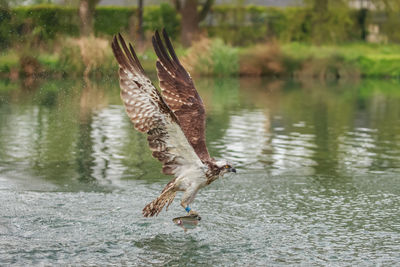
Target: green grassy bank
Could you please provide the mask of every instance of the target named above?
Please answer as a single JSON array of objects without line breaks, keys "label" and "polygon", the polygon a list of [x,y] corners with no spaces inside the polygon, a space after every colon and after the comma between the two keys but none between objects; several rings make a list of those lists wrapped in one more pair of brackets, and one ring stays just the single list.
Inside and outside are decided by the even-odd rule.
[{"label": "green grassy bank", "polygon": [[400,78],[400,45],[392,44],[376,44],[354,43],[339,45],[313,46],[296,43],[283,45],[282,50],[285,55],[303,64],[302,70],[306,69],[304,65],[309,64],[314,67],[320,66],[338,72],[339,75],[344,76],[357,72],[362,77],[387,78],[389,77]]},{"label": "green grassy bank", "polygon": [[[389,44],[391,45],[357,43],[338,45],[327,45],[317,46],[299,43],[289,43],[281,44],[277,42],[263,43],[247,47],[233,47],[226,44],[220,39],[210,39],[204,38],[188,49],[183,49],[177,44],[177,52],[186,68],[194,75],[221,76],[264,76],[310,78],[325,79],[350,79],[362,77],[387,78],[400,78],[400,45]],[[70,38],[57,42],[51,51],[44,49],[11,49],[4,51],[0,54],[0,72],[3,77],[16,77],[36,75],[50,76],[64,76],[71,77],[85,75],[95,77],[101,77],[115,75],[117,66],[109,44],[110,40],[92,37],[93,38]],[[150,44],[146,44],[143,49],[138,49],[138,54],[145,69],[150,73],[154,72],[156,58]]]}]

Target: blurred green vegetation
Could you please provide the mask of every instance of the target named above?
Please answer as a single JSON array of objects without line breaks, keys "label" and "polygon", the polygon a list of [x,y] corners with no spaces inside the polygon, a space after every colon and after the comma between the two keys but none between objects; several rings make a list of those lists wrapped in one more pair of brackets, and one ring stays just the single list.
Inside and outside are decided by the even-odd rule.
[{"label": "blurred green vegetation", "polygon": [[175,8],[170,5],[166,3],[162,3],[158,6],[151,6],[144,9],[143,19],[144,23],[144,30],[152,33],[156,30],[161,30],[159,29],[165,28],[169,34],[171,38],[177,38],[180,26],[180,18]]},{"label": "blurred green vegetation", "polygon": [[217,38],[213,39],[204,38],[196,43],[185,53],[184,64],[189,70],[193,74],[209,76],[234,76],[238,74],[239,68],[239,49],[226,44],[222,40]]},{"label": "blurred green vegetation", "polygon": [[337,67],[339,72],[344,69],[346,69],[351,72],[357,71],[361,76],[368,77],[378,77],[382,78],[387,77],[400,77],[400,46],[395,44],[352,43],[344,44],[339,46],[335,45],[324,45],[318,46],[299,43],[290,43],[282,45],[282,50],[284,54],[293,59],[304,64],[311,61],[329,60],[330,64],[325,64],[326,67]]},{"label": "blurred green vegetation", "polygon": [[[289,7],[283,8],[259,6],[253,6],[215,6],[212,13],[213,25],[203,25],[207,30],[211,37],[217,36],[234,45],[250,45],[271,38],[275,38],[284,41],[291,41],[321,43],[328,43],[345,41],[355,39],[354,37],[359,35],[361,25],[357,25],[357,15],[358,11],[345,8],[341,8],[336,6],[327,10],[323,15],[316,13],[312,8],[306,7]],[[324,24],[315,22],[324,19]]]},{"label": "blurred green vegetation", "polygon": [[[177,52],[193,75],[231,76],[242,75],[286,77],[310,77],[324,79],[371,77],[400,77],[400,46],[394,42],[399,41],[398,31],[392,29],[400,28],[399,10],[370,10],[349,8],[347,0],[329,1],[323,12],[316,12],[318,1],[308,0],[304,6],[280,8],[273,7],[236,5],[214,6],[201,26],[207,34],[190,49],[184,49],[176,43]],[[111,75],[115,75],[116,64],[110,49],[109,43],[114,33],[121,32],[126,36],[132,35],[135,30],[135,16],[137,11],[136,7],[125,7],[101,6],[96,8],[94,28],[95,36],[88,38],[79,38],[79,21],[77,8],[53,5],[34,5],[0,9],[0,73],[7,75],[32,75],[29,70],[36,66],[36,75],[52,74],[70,76],[79,76],[89,74],[96,77]],[[155,55],[151,48],[149,34],[158,29],[165,27],[173,39],[177,40],[180,27],[180,16],[174,7],[167,3],[157,6],[145,6],[143,27],[147,33],[147,41],[137,51],[144,68],[150,72],[154,72]],[[380,44],[365,43],[365,37],[367,24],[377,23],[385,37]]]},{"label": "blurred green vegetation", "polygon": [[4,52],[0,54],[0,72],[3,73],[8,73],[10,72],[12,68],[17,68],[19,60],[17,55],[15,51],[11,50],[11,51]]},{"label": "blurred green vegetation", "polygon": [[[331,1],[323,12],[317,12],[312,3],[297,7],[276,8],[278,7],[231,5],[214,5],[206,20],[202,22],[201,27],[207,31],[209,37],[217,37],[233,45],[249,45],[272,38],[284,41],[310,42],[318,44],[325,43],[336,43],[364,40],[363,32],[367,24],[377,24],[386,36],[388,41],[399,41],[399,34],[393,30],[400,26],[399,16],[400,9],[370,10],[349,8],[347,1]],[[53,5],[20,6],[9,9],[0,7],[0,45],[5,46],[14,40],[29,32],[35,32],[44,40],[54,39],[58,35],[77,36],[79,29],[79,21],[77,7]],[[128,32],[130,27],[135,27],[134,19],[137,11],[135,7],[100,6],[96,8],[94,25],[96,35],[112,35],[118,32]],[[166,28],[172,37],[176,38],[180,26],[180,17],[174,7],[167,3],[156,6],[145,6],[143,19],[145,30],[151,32],[155,29]]]},{"label": "blurred green vegetation", "polygon": [[[11,45],[14,42],[19,42],[27,35],[31,38],[34,36],[37,40],[47,42],[54,39],[58,36],[79,36],[79,20],[77,8],[67,6],[49,5],[20,6],[10,9],[0,7],[0,46],[4,48]],[[100,6],[96,8],[94,23],[94,31],[97,36],[111,36],[119,32],[129,32],[130,23],[138,10],[134,7]],[[149,6],[145,8],[143,17],[145,30],[152,31],[165,27],[173,39],[177,36],[179,29],[180,19],[175,9],[169,4],[164,3],[158,6]],[[133,22],[131,26],[135,26]]]},{"label": "blurred green vegetation", "polygon": [[0,28],[8,28],[8,36],[5,37],[12,40],[10,41],[16,40],[13,38],[20,38],[29,33],[35,33],[33,34],[42,40],[50,40],[55,38],[57,34],[61,34],[72,36],[77,36],[79,32],[79,20],[77,10],[76,8],[68,7],[63,7],[52,5],[38,5],[36,6],[19,6],[8,11],[3,9],[3,12],[9,12],[10,19],[9,23],[1,23]]},{"label": "blurred green vegetation", "polygon": [[[94,29],[96,35],[113,35],[119,32],[123,32],[128,30],[128,25],[130,17],[136,15],[136,8],[119,7],[115,6],[115,7],[111,6],[107,7],[100,6],[96,8],[94,20]],[[77,11],[75,8],[75,14]]]},{"label": "blurred green vegetation", "polygon": [[[394,44],[390,45],[361,43],[354,43],[339,45],[313,45],[295,42],[279,44],[275,43],[266,43],[251,47],[237,48],[225,43],[220,39],[205,39],[187,50],[177,45],[177,53],[190,73],[194,75],[213,76],[247,76],[302,77],[332,80],[339,79],[352,79],[361,77],[400,78],[400,46]],[[90,39],[65,39],[58,51],[52,52],[41,51],[36,53],[35,57],[41,67],[42,75],[51,74],[70,76],[81,76],[89,66],[91,76],[98,77],[116,75],[117,65],[109,47],[109,40],[94,38]],[[11,49],[0,54],[0,73],[6,74],[16,70],[20,70],[20,52]],[[145,50],[138,52],[139,58],[147,73],[151,74],[155,72],[156,55],[149,45]]]}]

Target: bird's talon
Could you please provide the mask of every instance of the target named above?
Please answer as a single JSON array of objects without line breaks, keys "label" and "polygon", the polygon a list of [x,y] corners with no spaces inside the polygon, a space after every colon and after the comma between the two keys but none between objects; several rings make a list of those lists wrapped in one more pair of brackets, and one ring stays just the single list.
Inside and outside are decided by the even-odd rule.
[{"label": "bird's talon", "polygon": [[188,214],[191,216],[198,216],[198,213],[192,210],[190,210]]}]

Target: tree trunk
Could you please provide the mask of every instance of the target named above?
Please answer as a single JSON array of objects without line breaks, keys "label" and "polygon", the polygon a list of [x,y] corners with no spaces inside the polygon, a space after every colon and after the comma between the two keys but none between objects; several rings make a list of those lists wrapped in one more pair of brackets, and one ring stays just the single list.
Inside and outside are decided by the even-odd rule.
[{"label": "tree trunk", "polygon": [[206,0],[202,5],[202,9],[198,12],[198,0],[174,0],[175,7],[181,15],[182,19],[181,20],[181,41],[183,45],[187,47],[191,45],[192,41],[198,38],[200,31],[199,24],[206,16],[210,10],[215,0]]},{"label": "tree trunk", "polygon": [[315,0],[314,3],[314,10],[317,12],[326,12],[326,11],[328,8],[328,0]]},{"label": "tree trunk", "polygon": [[313,25],[311,29],[312,33],[312,42],[316,44],[320,44],[324,42],[327,38],[331,38],[328,36],[330,35],[330,31],[325,28],[324,26],[329,18],[328,8],[329,6],[329,0],[313,0],[312,24]]},{"label": "tree trunk", "polygon": [[181,17],[182,15],[181,34],[181,41],[184,46],[190,46],[193,40],[198,36],[199,32],[199,17],[197,9],[197,0],[186,0],[183,5],[180,9]]},{"label": "tree trunk", "polygon": [[144,40],[143,20],[143,1],[145,0],[138,0],[138,17],[137,30],[137,34],[138,40],[141,46],[143,44]]},{"label": "tree trunk", "polygon": [[92,34],[93,34],[93,19],[96,5],[97,5],[100,0],[80,0],[79,5],[80,28],[81,37],[82,36],[88,36]]},{"label": "tree trunk", "polygon": [[358,13],[357,17],[359,26],[361,30],[361,36],[360,36],[362,41],[366,41],[368,33],[368,31],[367,27],[368,27],[367,23],[368,9],[366,8],[361,8]]}]

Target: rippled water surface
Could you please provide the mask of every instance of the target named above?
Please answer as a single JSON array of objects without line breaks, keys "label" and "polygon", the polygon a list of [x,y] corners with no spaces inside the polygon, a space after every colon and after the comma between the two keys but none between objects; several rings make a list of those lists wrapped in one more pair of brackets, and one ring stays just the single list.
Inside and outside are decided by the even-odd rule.
[{"label": "rippled water surface", "polygon": [[350,84],[333,84],[327,85],[251,79],[225,79],[217,80],[197,79],[197,86],[207,108],[207,142],[212,156],[229,159],[239,169],[237,174],[224,177],[200,191],[192,207],[203,216],[199,227],[186,233],[172,223],[172,217],[184,215],[178,197],[167,212],[163,212],[156,218],[142,218],[141,211],[145,204],[155,198],[170,178],[160,174],[160,164],[152,159],[144,136],[134,131],[121,105],[117,80],[94,83],[71,81],[47,81],[29,85],[0,80],[0,265],[104,265],[108,264],[131,265],[288,265],[395,265],[400,261],[400,82],[366,80]]}]

